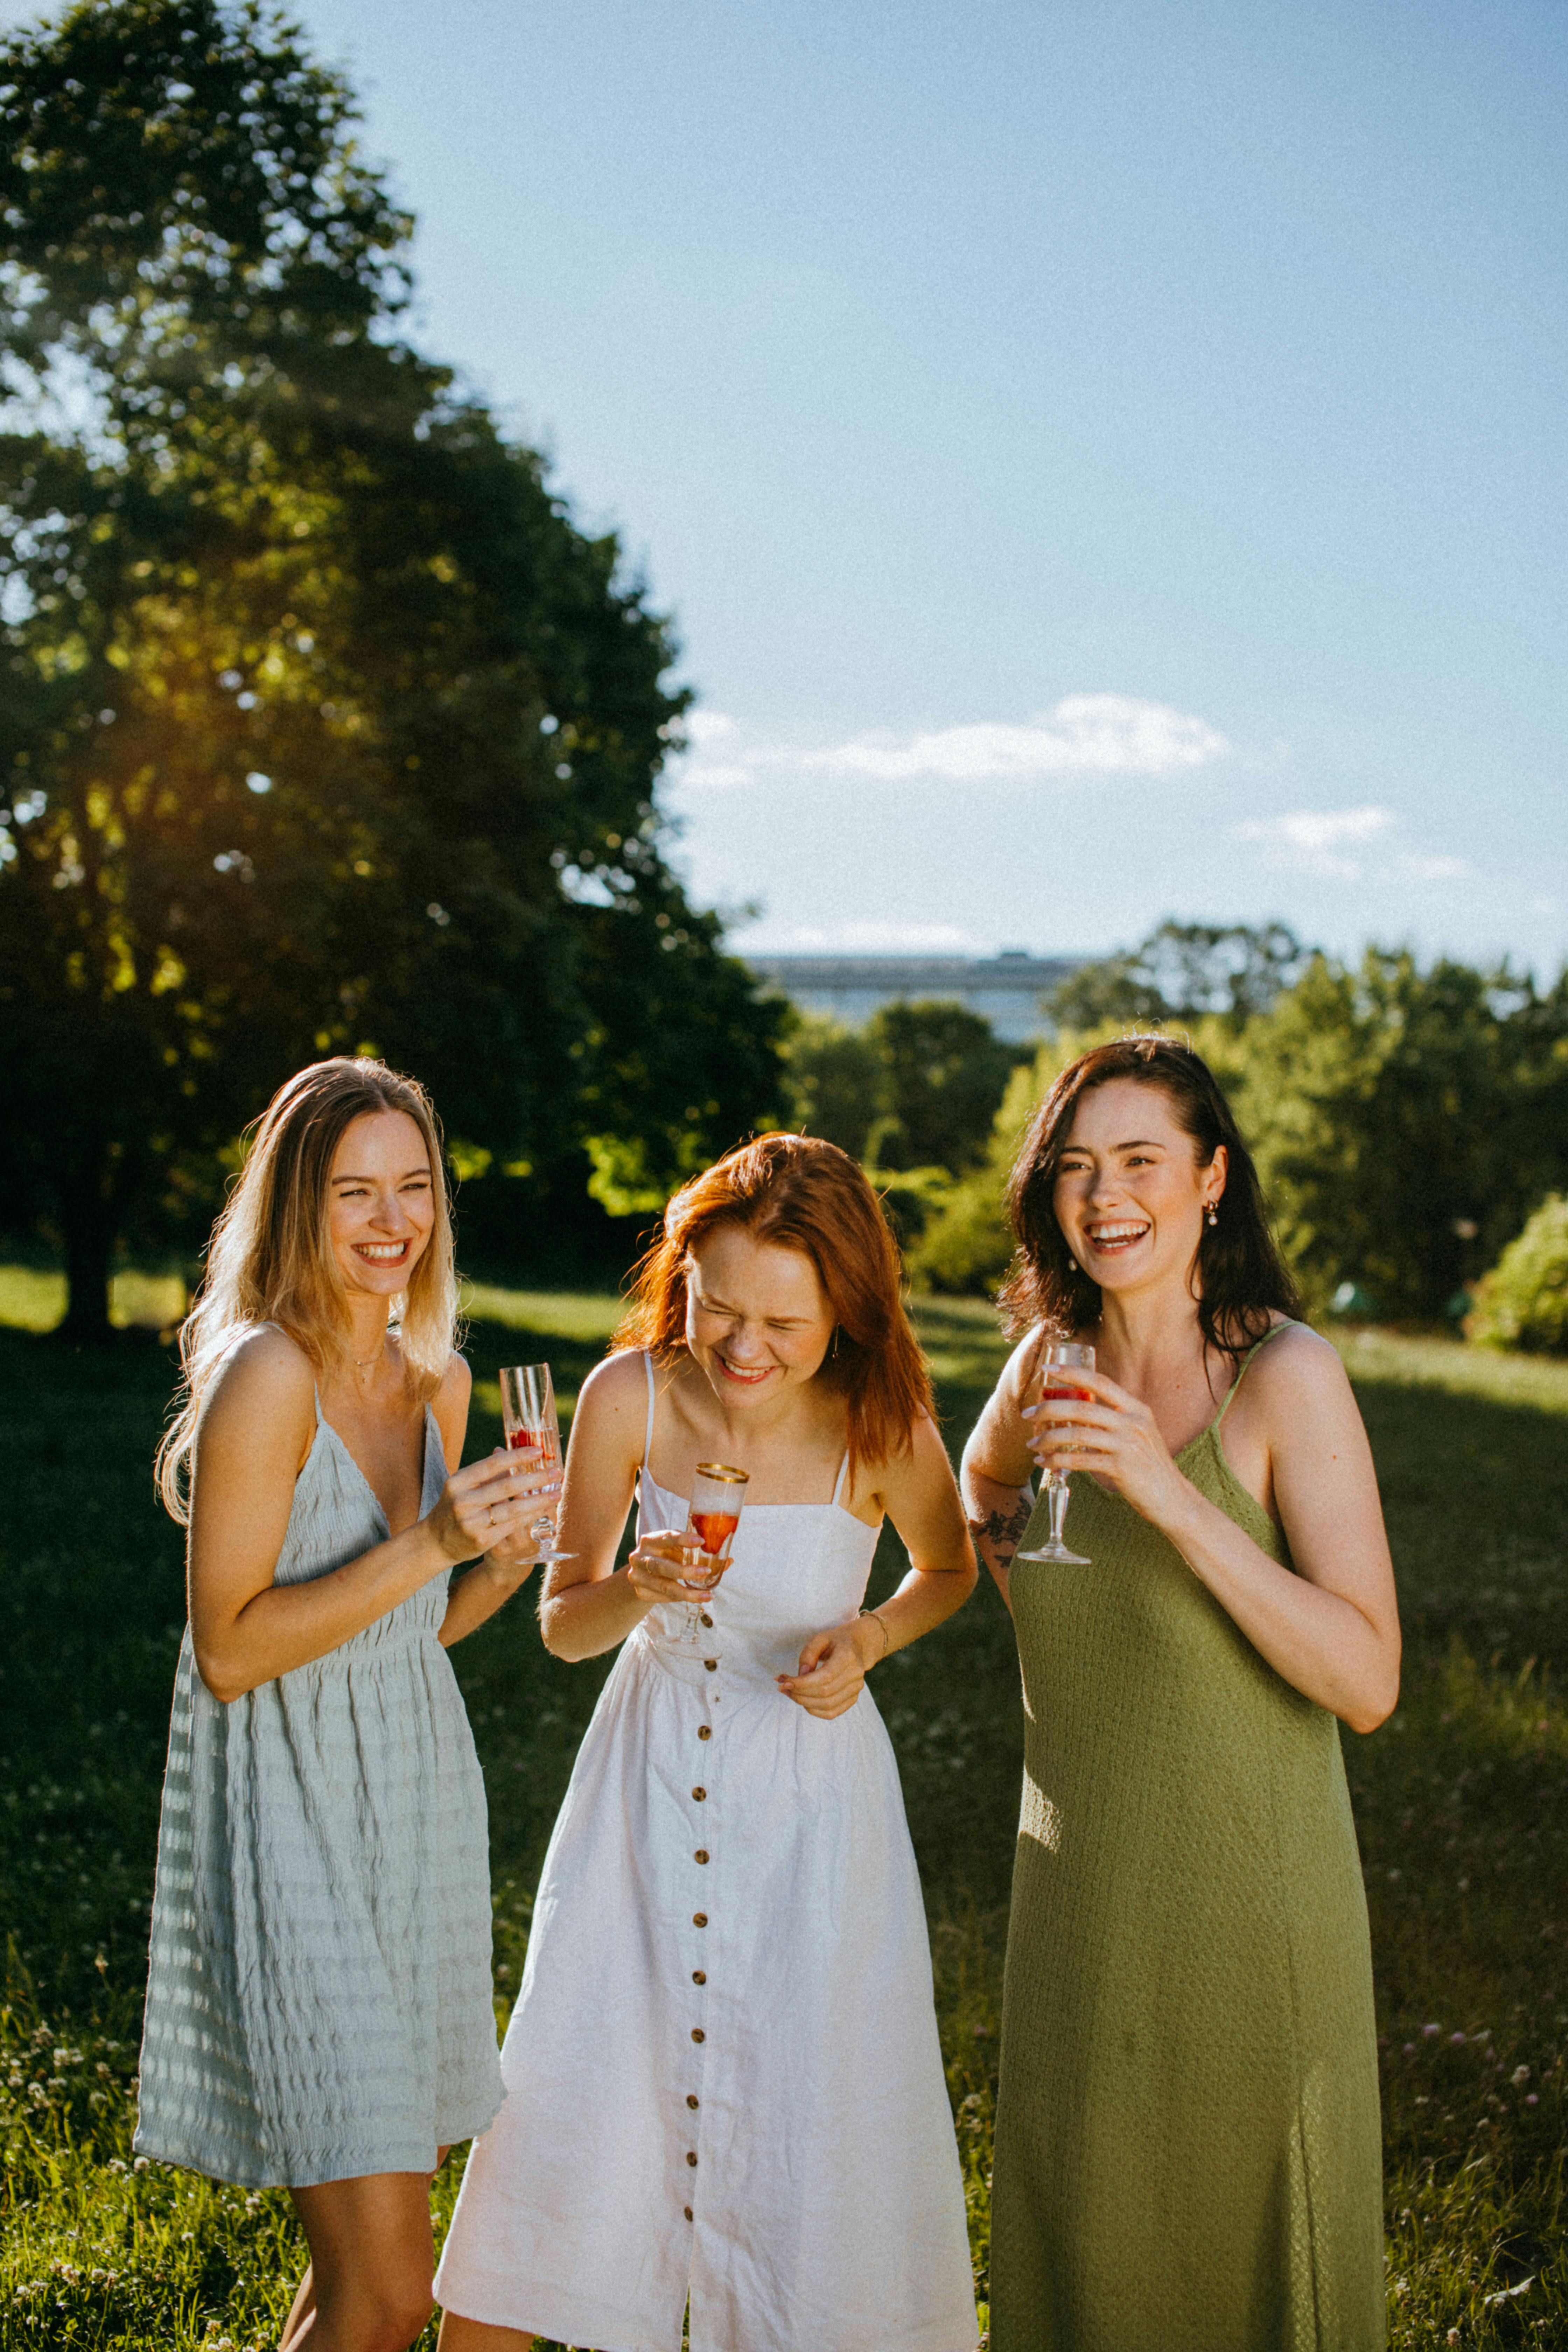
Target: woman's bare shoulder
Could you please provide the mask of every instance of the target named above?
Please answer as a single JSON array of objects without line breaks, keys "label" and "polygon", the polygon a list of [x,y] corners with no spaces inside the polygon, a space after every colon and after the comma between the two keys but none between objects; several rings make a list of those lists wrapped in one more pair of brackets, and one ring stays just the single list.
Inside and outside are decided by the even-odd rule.
[{"label": "woman's bare shoulder", "polygon": [[203,1398],[198,1424],[199,1439],[210,1457],[215,1443],[225,1452],[236,1439],[262,1451],[275,1442],[288,1456],[302,1457],[313,1437],[316,1414],[316,1376],[310,1360],[298,1342],[274,1326],[261,1326],[244,1332],[229,1349]]},{"label": "woman's bare shoulder", "polygon": [[[634,1443],[637,1460],[641,1459],[648,1396],[647,1358],[641,1349],[624,1349],[608,1355],[594,1367],[583,1382],[574,1416],[574,1430],[580,1426],[597,1441]],[[655,1366],[655,1381],[661,1393],[667,1384],[668,1375]]]},{"label": "woman's bare shoulder", "polygon": [[1250,1390],[1252,1409],[1289,1414],[1310,1407],[1354,1405],[1343,1362],[1331,1342],[1305,1324],[1277,1317],[1271,1332],[1248,1368],[1240,1398],[1246,1399]]},{"label": "woman's bare shoulder", "polygon": [[304,1349],[286,1332],[272,1325],[259,1325],[244,1331],[228,1349],[209,1386],[205,1402],[209,1411],[221,1402],[226,1408],[237,1402],[252,1410],[258,1404],[311,1403],[314,1396],[317,1375]]},{"label": "woman's bare shoulder", "polygon": [[884,1461],[858,1464],[852,1486],[841,1499],[853,1513],[875,1500],[883,1507],[894,1507],[898,1499],[955,1486],[952,1465],[938,1425],[928,1413],[921,1412],[911,1427],[907,1446]]},{"label": "woman's bare shoulder", "polygon": [[450,1356],[432,1402],[438,1415],[448,1407],[467,1407],[471,1395],[473,1379],[472,1370],[466,1359],[455,1349]]}]

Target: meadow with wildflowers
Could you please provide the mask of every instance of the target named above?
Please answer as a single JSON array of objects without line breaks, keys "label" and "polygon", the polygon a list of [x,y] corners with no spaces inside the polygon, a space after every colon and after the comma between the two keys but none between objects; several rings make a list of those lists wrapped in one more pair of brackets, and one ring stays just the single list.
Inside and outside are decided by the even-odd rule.
[{"label": "meadow with wildflowers", "polygon": [[[1568,1717],[1553,1673],[1568,1654],[1568,1367],[1371,1331],[1342,1339],[1373,1438],[1399,1573],[1408,1654],[1400,1709],[1370,1740],[1345,1735],[1373,1927],[1384,2074],[1391,2344],[1487,2347],[1568,2342],[1568,2269],[1563,2259],[1568,2030]],[[7,1956],[0,2016],[0,2351],[257,2352],[273,2344],[300,2252],[287,2198],[229,2189],[132,2158],[134,2074],[156,1816],[173,1668],[184,1614],[180,1536],[154,1508],[147,1464],[173,1381],[170,1352],[147,1332],[86,1352],[17,1328],[0,1329],[6,1517],[0,1528],[0,1927]],[[939,2004],[984,2303],[1000,1980],[1021,1747],[1016,1665],[1005,1613],[989,1589],[934,1638],[891,1659],[874,1684],[898,1751],[931,1914]],[[608,1662],[567,1667],[542,1652],[526,1598],[455,1654],[487,1775],[491,1816],[498,2010],[503,2013],[521,1975],[533,1887],[555,1809]],[[551,1356],[568,1401],[615,1319],[613,1299],[480,1291],[472,1297],[476,1450],[496,1435],[492,1367],[520,1351]],[[955,1451],[988,1389],[1003,1350],[984,1305],[954,1299],[919,1306]],[[0,1318],[37,1323],[36,1301],[0,1273]],[[442,2219],[455,2196],[454,2163],[435,2193]],[[879,1587],[897,1573],[890,1545],[878,1559]]]}]

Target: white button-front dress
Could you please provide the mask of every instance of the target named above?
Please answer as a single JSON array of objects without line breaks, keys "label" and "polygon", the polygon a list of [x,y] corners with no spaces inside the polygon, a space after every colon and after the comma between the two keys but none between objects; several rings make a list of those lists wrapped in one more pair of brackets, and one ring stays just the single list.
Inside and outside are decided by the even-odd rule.
[{"label": "white button-front dress", "polygon": [[[679,2352],[688,2308],[690,2352],[973,2352],[977,2330],[961,2173],[940,2055],[922,1900],[891,1745],[868,1690],[835,1721],[815,1720],[775,1687],[811,1633],[853,1620],[863,1600],[878,1535],[840,1507],[832,1503],[748,1507],[722,1583],[703,1609],[700,1645],[686,1646],[687,1608],[654,1609],[626,1643],[587,1729],[542,1870],[522,1986],[502,2051],[505,2105],[472,2151],[437,2280],[437,2300],[459,2315],[602,2352]],[[644,1453],[639,1530],[684,1528],[688,1504],[652,1481]]]}]

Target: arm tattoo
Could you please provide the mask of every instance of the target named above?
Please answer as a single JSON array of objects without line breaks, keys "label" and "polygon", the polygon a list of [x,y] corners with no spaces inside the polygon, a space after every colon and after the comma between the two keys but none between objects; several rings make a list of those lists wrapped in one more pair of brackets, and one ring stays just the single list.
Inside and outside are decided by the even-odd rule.
[{"label": "arm tattoo", "polygon": [[977,1544],[988,1546],[991,1557],[996,1564],[1005,1567],[1008,1564],[1027,1527],[1033,1509],[1033,1501],[1027,1497],[1021,1499],[1011,1514],[993,1509],[984,1520],[969,1520],[969,1528]]}]

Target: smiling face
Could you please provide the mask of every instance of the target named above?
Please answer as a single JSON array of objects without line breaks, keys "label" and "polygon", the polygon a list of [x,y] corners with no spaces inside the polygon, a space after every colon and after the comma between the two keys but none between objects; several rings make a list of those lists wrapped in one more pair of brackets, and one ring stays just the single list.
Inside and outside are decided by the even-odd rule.
[{"label": "smiling face", "polygon": [[1078,1104],[1068,1141],[1060,1153],[1053,1195],[1053,1209],[1068,1248],[1086,1275],[1108,1290],[1122,1293],[1173,1277],[1186,1283],[1201,1239],[1205,1209],[1224,1192],[1228,1156],[1221,1145],[1207,1166],[1199,1164],[1193,1139],[1179,1123],[1171,1097],[1161,1085],[1119,1077],[1090,1089]]},{"label": "smiling face", "polygon": [[411,1271],[428,1244],[436,1215],[433,1178],[421,1129],[405,1111],[387,1110],[363,1114],[348,1125],[334,1153],[329,1184],[329,1234],[341,1277],[347,1292],[389,1299],[405,1289]]},{"label": "smiling face", "polygon": [[722,1222],[692,1245],[687,1264],[687,1345],[725,1409],[752,1409],[808,1381],[820,1368],[833,1336],[835,1318],[812,1260],[800,1251],[758,1240],[737,1223]]}]

